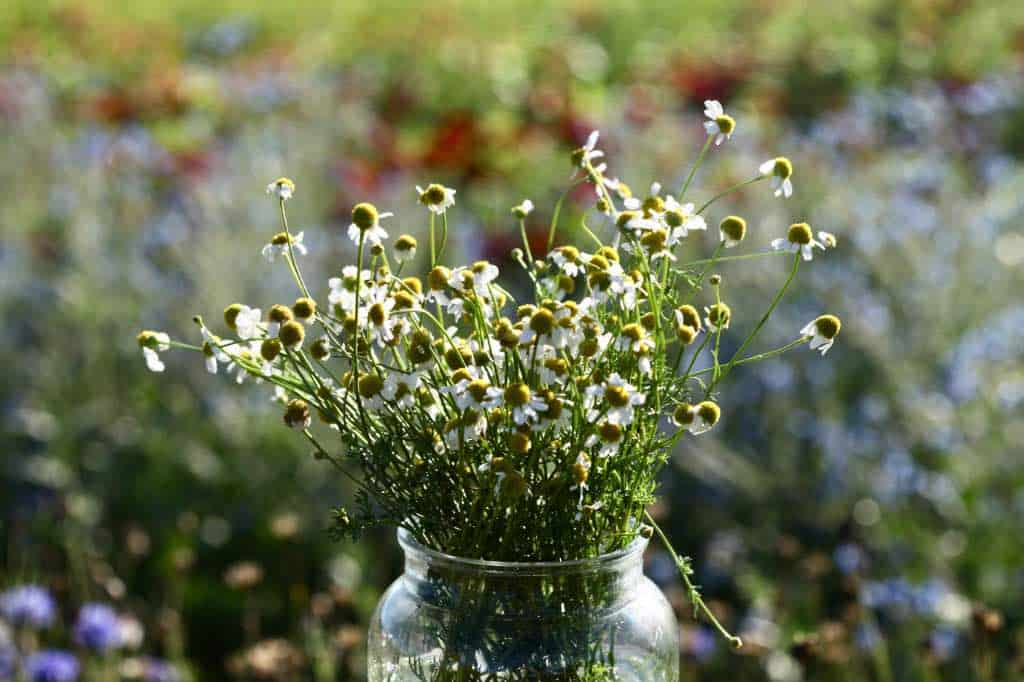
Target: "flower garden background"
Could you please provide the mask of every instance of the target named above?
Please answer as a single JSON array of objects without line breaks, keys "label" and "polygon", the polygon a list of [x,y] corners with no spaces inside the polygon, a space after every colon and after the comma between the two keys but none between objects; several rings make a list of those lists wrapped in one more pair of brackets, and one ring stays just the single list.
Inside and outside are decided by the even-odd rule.
[{"label": "flower garden background", "polygon": [[[690,615],[671,560],[654,548],[647,571],[680,606],[684,680],[1006,680],[1024,676],[1024,491],[1024,165],[1024,10],[1014,2],[879,2],[515,3],[310,3],[299,9],[181,1],[170,3],[16,3],[1,19],[0,178],[9,195],[0,205],[0,338],[6,362],[0,392],[0,591],[0,680],[7,679],[15,646],[75,651],[89,679],[361,679],[365,623],[381,590],[400,571],[400,555],[387,532],[340,544],[327,535],[330,508],[349,502],[345,480],[315,460],[264,397],[208,378],[199,360],[167,355],[167,376],[156,383],[140,357],[133,333],[142,326],[192,336],[191,313],[217,318],[212,302],[264,298],[287,282],[259,253],[278,228],[262,194],[267,181],[286,173],[300,184],[288,218],[305,233],[309,279],[322,282],[353,255],[346,233],[351,205],[368,197],[402,216],[420,216],[412,186],[437,181],[459,189],[449,239],[463,259],[501,261],[517,240],[506,213],[525,196],[547,208],[570,171],[568,155],[596,127],[624,176],[678,185],[679,158],[692,158],[705,139],[697,120],[705,99],[720,99],[739,121],[727,155],[711,155],[701,174],[717,186],[731,185],[783,148],[794,161],[794,195],[784,212],[763,186],[737,193],[735,204],[749,222],[748,240],[765,248],[795,213],[837,236],[839,247],[806,273],[776,321],[779,346],[824,308],[843,317],[843,335],[826,360],[808,351],[743,373],[726,392],[732,415],[713,432],[677,448],[653,513],[680,549],[690,554],[710,606],[747,644],[735,654]],[[786,272],[768,258],[754,267],[732,262],[717,269],[753,314]],[[527,224],[540,249],[551,216],[538,209]],[[592,197],[582,191],[564,209],[578,215]],[[401,223],[423,243],[425,220]]]}]

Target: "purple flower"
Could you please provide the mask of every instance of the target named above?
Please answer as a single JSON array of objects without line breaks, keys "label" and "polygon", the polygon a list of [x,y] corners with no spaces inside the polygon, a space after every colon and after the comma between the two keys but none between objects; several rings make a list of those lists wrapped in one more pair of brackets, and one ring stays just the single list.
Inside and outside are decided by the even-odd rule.
[{"label": "purple flower", "polygon": [[30,657],[26,664],[25,668],[29,682],[75,682],[79,675],[79,663],[72,654],[63,651],[51,650],[44,650]]},{"label": "purple flower", "polygon": [[146,659],[144,677],[145,682],[180,682],[181,677],[176,667],[169,663],[156,659]]},{"label": "purple flower", "polygon": [[17,651],[7,643],[0,641],[0,682],[8,682],[14,679],[16,668]]},{"label": "purple flower", "polygon": [[81,645],[96,652],[105,653],[117,647],[121,644],[119,619],[114,610],[107,605],[94,603],[84,605],[81,609],[74,630],[75,641]]},{"label": "purple flower", "polygon": [[47,590],[37,585],[25,585],[10,589],[0,595],[0,614],[13,625],[40,628],[47,627],[53,622],[56,610],[55,602]]}]

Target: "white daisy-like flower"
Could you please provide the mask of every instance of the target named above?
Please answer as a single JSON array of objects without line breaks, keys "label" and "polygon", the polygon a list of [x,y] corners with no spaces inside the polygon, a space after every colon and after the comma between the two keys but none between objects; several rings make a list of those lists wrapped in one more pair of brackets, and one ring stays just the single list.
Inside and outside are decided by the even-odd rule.
[{"label": "white daisy-like flower", "polygon": [[615,343],[616,349],[622,351],[630,351],[639,355],[653,350],[655,345],[654,341],[640,324],[635,323],[631,323],[623,326]]},{"label": "white daisy-like flower", "polygon": [[529,199],[525,199],[518,205],[513,207],[511,211],[517,218],[524,219],[535,209],[533,202]]},{"label": "white daisy-like flower", "polygon": [[398,407],[405,409],[414,407],[416,403],[416,391],[420,383],[420,377],[418,373],[405,374],[398,372],[391,372],[386,378],[381,391],[382,397],[387,401],[397,403]]},{"label": "white daisy-like flower", "polygon": [[813,233],[808,223],[796,223],[791,225],[785,238],[777,238],[771,242],[771,246],[774,250],[801,253],[803,260],[808,261],[813,259],[813,248],[825,249],[824,245],[814,239]]},{"label": "white daisy-like flower", "polygon": [[266,190],[267,194],[271,194],[276,196],[283,201],[289,199],[293,196],[295,189],[295,185],[293,181],[286,177],[281,177],[267,185]]},{"label": "white daisy-like flower", "polygon": [[203,339],[202,351],[205,358],[205,366],[208,372],[212,374],[217,374],[218,370],[218,363],[228,364],[230,360],[229,356],[220,348],[221,339],[212,334],[205,325],[201,325],[200,329]]},{"label": "white daisy-like flower", "polygon": [[144,331],[137,335],[137,340],[142,351],[145,362],[147,367],[150,371],[159,373],[165,371],[165,366],[158,354],[170,348],[170,340],[169,335],[163,332],[149,331]]},{"label": "white daisy-like flower", "polygon": [[455,198],[456,190],[433,182],[424,189],[417,185],[416,188],[420,202],[424,205],[432,212],[438,215],[442,214],[455,203]]},{"label": "white daisy-like flower", "polygon": [[[359,271],[355,265],[343,267],[342,277],[331,277],[328,282],[329,289],[328,300],[332,306],[340,306],[343,311],[351,311],[355,309],[357,279]],[[366,284],[371,278],[370,270],[362,270],[362,284]],[[369,294],[369,286],[363,286],[360,293],[363,298]]]},{"label": "white daisy-like flower", "polygon": [[695,406],[684,404],[676,408],[673,421],[693,434],[698,435],[709,430],[719,421],[721,414],[719,406],[712,401],[706,400]]},{"label": "white daisy-like flower", "polygon": [[[590,406],[595,406],[600,402],[608,406],[603,413],[606,421],[623,426],[632,423],[634,416],[634,407],[645,403],[646,396],[636,390],[635,386],[627,382],[617,373],[613,373],[603,384],[593,385],[586,389],[586,395]],[[595,421],[602,417],[602,410],[592,408],[588,414],[588,420]]]},{"label": "white daisy-like flower", "polygon": [[813,350],[819,350],[823,356],[833,345],[837,336],[841,329],[841,321],[837,316],[826,314],[818,317],[803,327],[800,331],[801,336],[811,336],[809,347]]},{"label": "white daisy-like flower", "polygon": [[236,331],[240,339],[251,339],[262,335],[265,328],[262,322],[262,313],[261,309],[240,304],[236,304],[229,307],[225,312],[225,320],[230,328]]},{"label": "white daisy-like flower", "polygon": [[395,305],[395,299],[389,296],[385,296],[371,301],[365,307],[365,313],[361,310],[360,319],[366,319],[373,340],[382,345],[389,343],[394,337],[390,314]]},{"label": "white daisy-like flower", "polygon": [[783,196],[786,198],[792,197],[793,189],[791,178],[793,171],[793,166],[789,159],[785,157],[777,157],[768,160],[760,165],[759,170],[762,176],[772,176],[772,186],[776,197]]},{"label": "white daisy-like flower", "polygon": [[413,260],[415,257],[417,246],[417,240],[409,234],[403,234],[396,239],[393,246],[393,252],[396,260],[399,264]]},{"label": "white daisy-like flower", "polygon": [[[247,343],[241,343],[232,347],[228,354],[231,360],[226,369],[226,373],[235,375],[235,380],[237,384],[242,384],[248,376],[248,372],[240,361],[254,362],[259,355],[260,341],[251,341]],[[257,378],[257,384],[261,379]]]},{"label": "white daisy-like flower", "polygon": [[548,406],[541,396],[534,394],[525,383],[513,384],[502,390],[491,387],[488,391],[487,401],[484,405],[488,410],[504,405],[511,409],[513,421],[517,426],[529,423],[534,423],[539,420],[540,414],[548,410]]},{"label": "white daisy-like flower", "polygon": [[376,207],[372,204],[365,202],[356,205],[352,211],[352,222],[348,229],[348,235],[352,242],[358,244],[361,239],[370,244],[380,245],[388,237],[388,233],[381,227],[380,220],[394,216],[389,212],[379,213]]},{"label": "white daisy-like flower", "polygon": [[291,250],[298,255],[305,255],[309,252],[303,242],[304,233],[300,232],[290,236],[288,233],[282,232],[275,235],[270,242],[263,246],[261,253],[268,262],[273,263],[278,255],[285,256],[289,254],[289,242],[291,242]]},{"label": "white daisy-like flower", "polygon": [[664,210],[661,216],[663,222],[671,231],[671,237],[673,242],[686,237],[690,231],[707,229],[706,221],[702,216],[694,212],[695,207],[693,203],[680,204],[673,196],[669,195],[664,202]]},{"label": "white daisy-like flower", "polygon": [[[595,148],[600,135],[599,131],[593,130],[589,135],[585,144],[573,152],[573,161],[582,168],[585,168],[588,163],[594,159],[604,156],[604,152]],[[599,168],[597,172],[602,172]]]},{"label": "white daisy-like flower", "polygon": [[834,234],[826,231],[820,231],[817,233],[820,243],[827,249],[837,248],[837,240]]},{"label": "white daisy-like flower", "polygon": [[445,436],[445,441],[449,448],[454,449],[459,447],[463,443],[470,443],[480,439],[486,434],[488,423],[484,413],[471,409],[465,411],[461,417],[449,424],[449,428]]},{"label": "white daisy-like flower", "polygon": [[562,246],[554,249],[548,257],[562,272],[571,277],[575,277],[583,271],[583,263],[579,250],[572,246]]},{"label": "white daisy-like flower", "polygon": [[623,425],[607,421],[598,423],[595,433],[589,436],[585,444],[587,447],[592,448],[599,445],[597,453],[597,457],[602,458],[606,458],[617,454],[623,442],[625,430]]},{"label": "white daisy-like flower", "polygon": [[709,330],[728,329],[731,321],[731,309],[727,304],[720,302],[705,307],[705,322]]},{"label": "white daisy-like flower", "polygon": [[587,482],[592,464],[589,456],[582,452],[578,454],[572,468],[572,474],[574,483],[569,490],[579,490],[579,495],[578,507],[582,508],[583,495],[588,488]]},{"label": "white daisy-like flower", "polygon": [[716,146],[720,145],[724,140],[730,138],[735,128],[735,120],[724,112],[724,109],[719,101],[715,100],[706,100],[704,103],[705,108],[704,113],[709,120],[704,123],[704,127],[708,135],[714,138]]}]

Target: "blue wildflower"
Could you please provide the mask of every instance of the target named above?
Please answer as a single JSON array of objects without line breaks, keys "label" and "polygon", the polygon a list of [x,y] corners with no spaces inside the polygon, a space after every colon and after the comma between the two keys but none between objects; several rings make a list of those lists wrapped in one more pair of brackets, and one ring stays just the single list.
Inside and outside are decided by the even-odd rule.
[{"label": "blue wildflower", "polygon": [[84,605],[81,609],[74,630],[75,640],[81,645],[96,652],[105,653],[119,646],[121,642],[119,619],[114,610],[107,605],[95,603]]},{"label": "blue wildflower", "polygon": [[30,657],[27,661],[25,667],[27,677],[30,682],[75,682],[79,675],[79,663],[73,655],[64,651],[52,650],[44,650]]},{"label": "blue wildflower", "polygon": [[145,665],[144,678],[145,682],[180,682],[182,678],[176,667],[169,663],[161,660],[151,658],[146,660]]},{"label": "blue wildflower", "polygon": [[35,585],[25,585],[12,588],[0,595],[0,614],[13,625],[40,628],[48,627],[53,621],[56,613],[56,606],[52,597],[45,588]]}]

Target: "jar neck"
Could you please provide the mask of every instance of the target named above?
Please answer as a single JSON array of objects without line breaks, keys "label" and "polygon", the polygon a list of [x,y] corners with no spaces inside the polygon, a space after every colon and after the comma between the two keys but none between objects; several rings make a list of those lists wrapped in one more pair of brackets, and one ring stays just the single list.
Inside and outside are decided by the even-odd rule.
[{"label": "jar neck", "polygon": [[404,585],[422,602],[437,608],[457,610],[483,610],[500,617],[566,616],[573,613],[618,610],[632,599],[643,576],[642,561],[647,540],[639,538],[625,549],[590,559],[562,562],[494,562],[458,558],[429,549],[416,542],[407,531],[400,529],[397,536],[405,554]]}]

